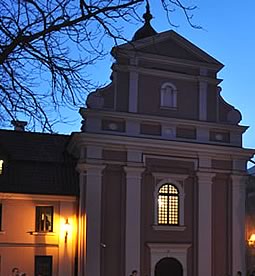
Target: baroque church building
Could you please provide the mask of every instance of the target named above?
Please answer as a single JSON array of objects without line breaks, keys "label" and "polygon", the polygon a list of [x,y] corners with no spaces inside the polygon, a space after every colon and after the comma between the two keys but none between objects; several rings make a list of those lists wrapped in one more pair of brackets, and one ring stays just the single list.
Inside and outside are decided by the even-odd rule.
[{"label": "baroque church building", "polygon": [[80,225],[78,254],[79,260],[79,275],[108,276],[130,275],[135,270],[142,276],[221,276],[245,274],[245,197],[246,163],[253,155],[255,151],[242,148],[242,135],[248,127],[239,125],[241,113],[222,99],[217,73],[224,67],[221,63],[172,30],[157,34],[150,24],[151,16],[147,5],[144,26],[136,32],[131,42],[113,48],[111,53],[115,60],[112,69],[112,81],[109,85],[90,94],[87,99],[87,107],[80,110],[84,123],[81,133],[73,133],[69,145],[69,151],[73,153],[78,160],[77,168],[80,175],[79,221]]},{"label": "baroque church building", "polygon": [[[240,125],[241,113],[223,100],[217,75],[224,65],[172,30],[158,33],[150,26],[151,16],[148,5],[143,26],[135,34],[132,41],[113,48],[111,53],[115,60],[112,66],[111,84],[88,95],[86,106],[79,111],[83,119],[82,132],[74,132],[69,136],[1,130],[0,141],[0,271],[1,275],[9,275],[12,269],[17,267],[29,275],[60,276],[135,276],[227,276],[246,275],[245,201],[246,165],[255,151],[242,148],[242,136],[248,127]],[[17,214],[22,214],[24,219],[17,228]]]}]

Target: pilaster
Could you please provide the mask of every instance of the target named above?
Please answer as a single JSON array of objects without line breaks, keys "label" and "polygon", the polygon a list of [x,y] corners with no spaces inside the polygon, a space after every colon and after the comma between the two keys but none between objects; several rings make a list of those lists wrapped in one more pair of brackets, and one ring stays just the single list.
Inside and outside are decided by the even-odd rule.
[{"label": "pilaster", "polygon": [[240,175],[231,175],[232,181],[232,275],[236,275],[238,271],[241,271],[243,276],[246,270],[245,265],[245,188],[246,176]]},{"label": "pilaster", "polygon": [[[101,265],[100,254],[101,232],[101,200],[102,178],[102,172],[105,167],[104,165],[94,164],[89,164],[83,163],[78,165],[78,169],[83,176],[83,182],[80,182],[80,212],[79,216],[80,224],[80,232],[83,237],[83,241],[81,241],[80,250],[80,255],[79,276],[87,276],[91,275],[96,276],[100,276]],[[81,267],[84,265],[85,269]]]},{"label": "pilaster", "polygon": [[140,271],[140,235],[141,213],[141,176],[145,168],[137,167],[133,167],[127,166],[124,167],[126,174],[126,212],[125,251],[126,260],[125,261],[125,274],[126,276],[130,275],[133,270]]},{"label": "pilaster", "polygon": [[207,86],[208,86],[207,82],[203,81],[200,81],[199,84],[199,120],[206,121],[207,119]]},{"label": "pilaster", "polygon": [[197,173],[198,181],[198,276],[202,276],[206,275],[209,276],[213,276],[212,273],[212,180],[215,175],[214,173],[202,171]]}]

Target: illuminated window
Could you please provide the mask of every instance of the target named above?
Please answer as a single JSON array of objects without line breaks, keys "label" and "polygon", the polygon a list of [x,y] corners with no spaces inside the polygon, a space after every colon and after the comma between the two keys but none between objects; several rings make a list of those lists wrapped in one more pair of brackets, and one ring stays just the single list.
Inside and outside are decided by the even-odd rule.
[{"label": "illuminated window", "polygon": [[174,185],[170,184],[163,184],[165,185],[161,186],[158,192],[158,224],[171,225],[179,225],[179,192],[177,188]]},{"label": "illuminated window", "polygon": [[36,206],[36,232],[53,232],[53,206]]},{"label": "illuminated window", "polygon": [[4,161],[2,160],[0,160],[0,175],[3,174],[3,167]]},{"label": "illuminated window", "polygon": [[176,88],[173,84],[169,83],[166,83],[161,86],[161,107],[166,108],[176,108],[177,106],[177,92]]}]

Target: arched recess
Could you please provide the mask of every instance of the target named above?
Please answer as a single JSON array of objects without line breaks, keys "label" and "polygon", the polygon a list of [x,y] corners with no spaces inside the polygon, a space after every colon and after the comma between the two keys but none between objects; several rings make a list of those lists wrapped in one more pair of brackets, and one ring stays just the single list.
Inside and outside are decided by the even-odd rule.
[{"label": "arched recess", "polygon": [[174,108],[174,110],[177,106],[177,91],[176,86],[169,82],[165,82],[161,87],[160,94],[160,104],[161,108]]},{"label": "arched recess", "polygon": [[183,276],[183,268],[181,263],[175,258],[170,257],[166,257],[162,259],[156,264],[155,269],[154,276],[171,276],[169,275],[178,276]]}]

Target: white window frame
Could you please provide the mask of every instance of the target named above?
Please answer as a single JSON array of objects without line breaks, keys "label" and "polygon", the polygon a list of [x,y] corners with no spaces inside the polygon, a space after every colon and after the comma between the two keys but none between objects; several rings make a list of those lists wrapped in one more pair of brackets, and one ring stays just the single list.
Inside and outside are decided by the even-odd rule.
[{"label": "white window frame", "polygon": [[[153,229],[156,230],[166,230],[183,231],[186,229],[184,219],[184,200],[185,196],[184,189],[184,179],[185,179],[189,176],[187,175],[172,175],[161,173],[153,173],[153,175],[155,179],[155,184],[156,182],[154,193],[154,222]],[[178,212],[179,218],[179,225],[159,225],[158,222],[158,192],[162,185],[167,184],[167,183],[172,184],[178,189],[179,203],[179,208]]]},{"label": "white window frame", "polygon": [[[177,107],[177,91],[176,86],[169,82],[165,82],[161,87],[160,94],[160,106],[161,108],[165,108],[176,109]],[[166,98],[165,100],[166,94],[165,96],[166,91],[165,91],[167,87],[169,87],[173,90],[172,91],[171,95],[168,96],[173,98],[171,99],[172,105],[166,104]]]}]

